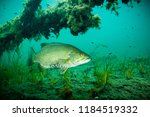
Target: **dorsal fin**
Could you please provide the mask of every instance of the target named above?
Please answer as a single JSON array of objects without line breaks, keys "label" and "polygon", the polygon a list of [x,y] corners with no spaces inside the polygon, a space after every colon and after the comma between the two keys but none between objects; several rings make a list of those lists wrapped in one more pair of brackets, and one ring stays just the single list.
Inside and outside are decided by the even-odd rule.
[{"label": "dorsal fin", "polygon": [[50,43],[41,43],[41,47],[43,48],[45,46],[49,44]]},{"label": "dorsal fin", "polygon": [[51,43],[41,43],[41,47],[43,48],[44,46],[51,45],[62,45],[64,43],[57,42],[53,42]]}]

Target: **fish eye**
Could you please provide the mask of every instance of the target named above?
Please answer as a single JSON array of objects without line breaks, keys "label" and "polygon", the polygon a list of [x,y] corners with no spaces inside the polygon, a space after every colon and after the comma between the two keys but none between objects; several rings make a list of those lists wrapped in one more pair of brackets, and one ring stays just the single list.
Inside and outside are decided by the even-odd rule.
[{"label": "fish eye", "polygon": [[84,54],[82,53],[80,53],[81,58]]}]

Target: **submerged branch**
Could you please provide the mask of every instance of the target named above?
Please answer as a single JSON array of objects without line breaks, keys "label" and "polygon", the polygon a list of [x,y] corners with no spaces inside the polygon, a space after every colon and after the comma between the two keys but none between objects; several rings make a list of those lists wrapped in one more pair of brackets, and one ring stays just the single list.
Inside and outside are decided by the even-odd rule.
[{"label": "submerged branch", "polygon": [[[118,4],[117,0],[65,0],[61,1],[63,2],[58,3],[58,5],[52,8],[52,7],[45,10],[42,10],[40,4],[42,0],[28,0],[28,1],[25,5],[24,10],[21,16],[15,18],[9,22],[0,27],[0,56],[4,51],[9,50],[11,50],[18,46],[25,38],[30,39],[37,36],[42,35],[46,38],[48,39],[51,33],[53,33],[57,36],[58,36],[61,29],[64,28],[69,28],[71,33],[71,34],[76,36],[80,33],[84,33],[90,28],[99,28],[100,21],[100,17],[97,15],[92,14],[92,8],[96,6],[101,6],[105,2],[107,2],[106,9],[110,5],[117,3]],[[130,1],[122,0],[124,4],[126,1],[126,4]],[[116,10],[113,6],[113,9],[116,13]],[[33,38],[36,39],[38,38]]]}]

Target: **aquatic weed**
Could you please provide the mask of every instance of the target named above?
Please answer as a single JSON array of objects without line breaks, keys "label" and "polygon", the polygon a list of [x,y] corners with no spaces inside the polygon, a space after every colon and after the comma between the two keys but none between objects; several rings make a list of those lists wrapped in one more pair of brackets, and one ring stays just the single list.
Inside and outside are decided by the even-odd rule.
[{"label": "aquatic weed", "polygon": [[133,78],[133,73],[132,68],[131,70],[130,68],[126,70],[125,72],[125,76],[128,80],[129,79]]},{"label": "aquatic weed", "polygon": [[119,63],[118,66],[119,69],[118,69],[121,75],[127,79],[129,79],[133,78],[134,74],[135,63],[133,62],[132,62],[131,58],[129,58],[125,57],[122,62]]},{"label": "aquatic weed", "polygon": [[134,74],[134,65],[129,63],[127,66],[127,67],[124,71],[124,75],[126,79],[130,79],[133,78]]},{"label": "aquatic weed", "polygon": [[59,93],[60,93],[60,97],[63,99],[70,100],[68,99],[73,99],[73,92],[71,88],[67,86],[64,86],[63,89],[61,89]]},{"label": "aquatic weed", "polygon": [[88,75],[88,71],[86,69],[83,73],[83,78],[86,84],[87,82],[88,84],[88,82],[90,78]]},{"label": "aquatic weed", "polygon": [[88,90],[90,100],[91,99],[98,99],[98,98],[100,94],[100,92],[103,92],[108,84],[110,84],[109,79],[110,81],[110,63],[104,63],[106,64],[102,67],[101,68],[99,64],[95,67],[94,72],[94,74],[96,78],[96,83],[95,87],[92,88]]},{"label": "aquatic weed", "polygon": [[44,74],[41,72],[38,73],[30,72],[29,82],[30,81],[34,83],[42,83],[42,82],[44,79]]},{"label": "aquatic weed", "polygon": [[60,91],[60,96],[64,99],[73,99],[73,92],[71,88],[72,87],[70,79],[67,77],[69,77],[69,73],[70,72],[66,71],[63,76],[63,84],[64,82],[63,87]]},{"label": "aquatic weed", "polygon": [[103,82],[104,84],[108,84],[110,75],[109,65],[108,62],[105,66],[104,71],[104,78]]},{"label": "aquatic weed", "polygon": [[142,61],[140,64],[139,62],[138,69],[139,73],[142,77],[145,76],[146,72],[147,74],[144,63]]},{"label": "aquatic weed", "polygon": [[71,82],[69,78],[69,73],[70,72],[66,71],[63,76],[63,81],[65,86],[69,86],[70,87],[71,86]]},{"label": "aquatic weed", "polygon": [[103,73],[102,68],[101,70],[99,63],[96,67],[95,65],[94,71],[94,75],[96,78],[96,87],[100,87],[102,83],[103,77]]},{"label": "aquatic weed", "polygon": [[94,99],[99,96],[99,89],[97,88],[92,88],[88,90],[89,97],[90,99]]},{"label": "aquatic weed", "polygon": [[95,69],[94,72],[95,77],[96,75],[96,83],[97,87],[103,86],[108,84],[110,75],[109,65],[110,67],[109,63],[106,63],[103,69],[98,65]]}]

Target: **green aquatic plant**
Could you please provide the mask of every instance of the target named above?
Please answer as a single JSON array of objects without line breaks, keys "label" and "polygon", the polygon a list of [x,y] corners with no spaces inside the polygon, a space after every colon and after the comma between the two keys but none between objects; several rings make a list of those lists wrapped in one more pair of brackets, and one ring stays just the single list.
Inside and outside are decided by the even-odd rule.
[{"label": "green aquatic plant", "polygon": [[85,82],[85,83],[89,83],[88,82],[90,78],[88,75],[88,69],[84,71],[83,74],[83,78]]},{"label": "green aquatic plant", "polygon": [[141,76],[143,76],[147,73],[145,67],[144,63],[142,61],[140,64],[139,62],[138,69],[138,70]]},{"label": "green aquatic plant", "polygon": [[89,97],[90,99],[94,99],[99,96],[99,92],[100,92],[98,88],[92,88],[88,90]]},{"label": "green aquatic plant", "polygon": [[2,64],[0,64],[0,81],[2,84],[0,84],[2,86],[3,83],[3,85],[6,84],[8,85],[9,84],[9,80],[13,77],[15,76],[14,72],[9,71],[9,69],[7,69],[7,67]]},{"label": "green aquatic plant", "polygon": [[88,84],[89,77],[84,71],[83,76],[83,78],[86,84],[87,82]]},{"label": "green aquatic plant", "polygon": [[[39,91],[42,86],[43,82],[43,78],[44,78],[43,74],[39,72],[40,73],[31,73],[28,67],[28,66],[20,64],[14,65],[16,64],[4,65],[1,64],[0,67],[0,95],[3,95],[3,98],[6,99],[27,99],[29,97],[30,99],[30,92],[37,92],[38,89]],[[35,88],[38,87],[39,89]],[[11,95],[14,94],[16,95]]]},{"label": "green aquatic plant", "polygon": [[149,77],[150,72],[149,74],[150,68],[150,57],[138,57],[136,58],[132,61],[136,63],[136,67],[137,71],[141,77]]},{"label": "green aquatic plant", "polygon": [[130,79],[133,78],[134,74],[135,63],[132,62],[131,58],[124,58],[123,61],[119,62],[118,66],[120,67],[118,67],[119,73],[120,74],[126,78],[126,79]]},{"label": "green aquatic plant", "polygon": [[96,67],[95,65],[94,71],[94,75],[96,78],[96,87],[97,87],[101,86],[103,77],[103,73],[102,68],[101,70],[99,63]]},{"label": "green aquatic plant", "polygon": [[12,98],[13,100],[13,95],[11,94],[17,94],[17,92],[20,92],[17,87],[21,86],[21,84],[25,84],[23,83],[27,82],[28,77],[27,79],[28,73],[27,68],[21,64],[17,64],[17,65],[12,64],[6,65],[2,63],[0,63],[1,64],[0,67],[0,95],[3,95],[3,98],[6,99],[10,99]]},{"label": "green aquatic plant", "polygon": [[110,81],[110,71],[111,73],[110,69],[111,71],[110,67],[110,63],[104,63],[106,64],[102,67],[104,68],[100,67],[99,63],[95,68],[94,71],[94,75],[96,78],[96,80],[95,87],[92,88],[88,90],[89,95],[90,99],[95,99],[99,97],[100,93],[101,92],[105,90],[106,86],[110,84],[109,79]]},{"label": "green aquatic plant", "polygon": [[108,84],[109,80],[110,74],[109,64],[107,62],[104,69],[104,77],[103,75],[104,79],[103,82],[104,84]]},{"label": "green aquatic plant", "polygon": [[63,75],[63,80],[64,86],[70,87],[71,86],[71,82],[69,78],[69,72],[67,70]]},{"label": "green aquatic plant", "polygon": [[67,100],[73,99],[73,92],[71,88],[67,86],[64,86],[63,89],[61,89],[59,93],[60,93],[61,98]]},{"label": "green aquatic plant", "polygon": [[42,83],[42,82],[44,79],[44,74],[41,72],[37,73],[31,72],[33,73],[30,72],[29,82],[30,81],[34,83]]},{"label": "green aquatic plant", "polygon": [[106,63],[103,69],[99,66],[101,65],[99,65],[96,67],[95,68],[94,72],[94,76],[96,76],[96,84],[97,86],[96,87],[104,86],[108,84],[109,82],[110,74],[109,63]]},{"label": "green aquatic plant", "polygon": [[119,66],[118,69],[119,71],[123,72],[126,68],[126,63],[125,62],[121,62],[117,65]]},{"label": "green aquatic plant", "polygon": [[124,71],[124,75],[126,79],[130,79],[133,78],[134,74],[134,65],[130,63],[128,63]]},{"label": "green aquatic plant", "polygon": [[69,78],[69,72],[67,71],[63,74],[62,78],[63,76],[63,88],[59,91],[60,95],[62,98],[63,99],[73,99],[73,92],[71,88],[72,86],[71,82]]},{"label": "green aquatic plant", "polygon": [[23,63],[22,62],[20,58],[19,60],[19,56],[12,56],[14,57],[10,58],[10,62],[9,63],[5,62],[7,63],[1,63],[0,67],[1,75],[0,73],[1,77],[2,78],[9,79],[6,81],[8,81],[10,85],[14,83],[17,84],[23,83],[26,82],[33,82],[37,81],[36,82],[44,79],[44,74],[41,72],[33,72],[28,66]]},{"label": "green aquatic plant", "polygon": [[128,80],[129,79],[133,78],[133,70],[129,68],[129,70],[128,68],[125,72],[125,76]]},{"label": "green aquatic plant", "polygon": [[58,82],[58,80],[53,78],[50,80],[50,82],[53,86],[54,85]]}]

